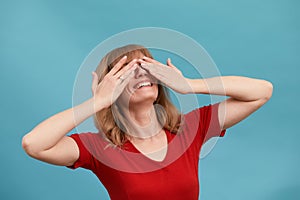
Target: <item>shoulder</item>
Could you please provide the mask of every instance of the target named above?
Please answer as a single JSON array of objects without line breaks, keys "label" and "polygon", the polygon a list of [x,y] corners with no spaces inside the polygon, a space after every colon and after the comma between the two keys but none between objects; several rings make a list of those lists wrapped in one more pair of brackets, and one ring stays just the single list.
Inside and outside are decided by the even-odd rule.
[{"label": "shoulder", "polygon": [[100,135],[100,133],[88,132],[84,132],[80,133],[73,133],[67,136],[74,138],[75,140],[75,138],[78,139],[78,138],[81,139],[97,139]]},{"label": "shoulder", "polygon": [[193,122],[195,120],[197,121],[201,118],[199,117],[209,116],[213,114],[215,114],[218,109],[220,102],[218,103],[212,104],[208,104],[201,106],[203,107],[196,108],[191,111],[190,111],[183,115],[186,122]]},{"label": "shoulder", "polygon": [[218,134],[220,126],[219,127],[218,112],[219,106],[221,102],[217,102],[219,103],[210,104],[197,108],[191,111],[184,115],[184,124],[188,126],[189,127],[193,127],[194,129],[192,130],[197,130],[201,132],[202,135],[206,135],[207,132],[214,132]]},{"label": "shoulder", "polygon": [[88,132],[85,132],[81,133],[75,133],[68,135],[68,136],[72,138],[76,141],[81,141],[79,142],[87,141],[91,141],[98,140],[99,138],[99,133]]},{"label": "shoulder", "polygon": [[89,150],[91,149],[95,149],[97,147],[103,147],[103,148],[109,144],[108,140],[105,138],[104,134],[97,132],[99,133],[87,132],[85,132],[81,133],[74,133],[68,136],[74,139],[79,147],[81,147],[85,148]]}]

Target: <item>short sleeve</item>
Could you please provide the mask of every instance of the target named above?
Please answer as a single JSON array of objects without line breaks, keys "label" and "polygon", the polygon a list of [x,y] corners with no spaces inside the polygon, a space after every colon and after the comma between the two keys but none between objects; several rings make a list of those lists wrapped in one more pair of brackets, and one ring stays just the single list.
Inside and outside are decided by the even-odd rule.
[{"label": "short sleeve", "polygon": [[[81,139],[82,136],[78,136],[80,135],[76,133],[69,136],[70,137],[75,140],[76,143],[79,149],[79,157],[72,166],[66,166],[71,169],[75,169],[81,167],[83,168],[92,170],[94,165],[94,160],[92,155],[87,149],[83,143]],[[82,135],[84,134],[79,134]]]},{"label": "short sleeve", "polygon": [[197,138],[196,141],[200,142],[199,144],[201,145],[211,138],[214,137],[223,137],[225,134],[226,130],[221,130],[220,123],[218,117],[218,112],[220,101],[219,103],[211,104],[203,106],[192,111],[186,114],[185,117],[190,134],[196,133],[195,137]]},{"label": "short sleeve", "polygon": [[199,108],[200,115],[199,126],[201,129],[202,130],[198,130],[204,135],[204,142],[205,142],[211,138],[214,137],[224,137],[225,133],[226,133],[226,129],[222,130],[221,129],[218,114],[219,110],[219,106],[220,102],[219,103],[211,104]]}]

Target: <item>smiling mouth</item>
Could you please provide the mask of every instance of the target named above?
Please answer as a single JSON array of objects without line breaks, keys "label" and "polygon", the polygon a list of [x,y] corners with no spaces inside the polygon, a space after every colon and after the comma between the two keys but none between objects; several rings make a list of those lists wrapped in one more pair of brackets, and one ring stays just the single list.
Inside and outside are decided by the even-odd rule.
[{"label": "smiling mouth", "polygon": [[153,85],[154,84],[148,81],[143,81],[145,82],[141,82],[137,84],[136,84],[134,88],[136,89],[140,89],[146,87],[152,87]]}]

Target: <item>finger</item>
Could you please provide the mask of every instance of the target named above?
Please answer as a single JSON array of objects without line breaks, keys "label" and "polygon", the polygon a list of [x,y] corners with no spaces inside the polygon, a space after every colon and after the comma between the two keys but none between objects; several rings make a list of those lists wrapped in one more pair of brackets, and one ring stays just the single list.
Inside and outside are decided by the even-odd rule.
[{"label": "finger", "polygon": [[98,82],[98,76],[93,70],[92,75],[92,90],[93,94],[96,88],[97,88]]},{"label": "finger", "polygon": [[141,69],[142,68],[151,73],[155,73],[156,72],[161,71],[161,67],[156,64],[148,63],[141,63],[140,67],[141,65]]},{"label": "finger", "polygon": [[151,63],[147,63],[148,62],[144,63],[141,63],[141,67],[151,73],[163,73],[163,71],[164,71],[166,67],[165,65],[160,65]]},{"label": "finger", "polygon": [[124,72],[120,77],[122,77],[122,79],[119,78],[119,80],[123,81],[121,80],[125,81],[123,80],[127,79],[128,76],[132,76],[130,75],[135,73],[134,72],[138,66],[137,64],[134,64],[131,68]]},{"label": "finger", "polygon": [[142,63],[141,65],[141,69],[142,68],[147,71],[147,72],[155,77],[155,78],[160,79],[166,75],[163,75],[169,73],[167,72],[165,67],[160,66],[156,64],[148,63],[146,64]]},{"label": "finger", "polygon": [[174,69],[177,73],[182,74],[182,73],[176,66],[171,63],[171,59],[169,58],[168,57],[167,64],[167,65]]},{"label": "finger", "polygon": [[127,56],[124,56],[124,57],[120,59],[118,63],[114,66],[108,74],[111,75],[113,75],[118,72],[120,68],[124,65],[127,59]]},{"label": "finger", "polygon": [[134,66],[135,63],[136,65],[136,61],[138,60],[134,59],[132,61],[123,68],[117,72],[114,76],[117,78],[119,78],[121,76],[127,71]]},{"label": "finger", "polygon": [[138,61],[141,65],[143,63],[146,64],[150,62],[146,62],[146,61],[142,59],[138,59]]},{"label": "finger", "polygon": [[154,65],[159,65],[159,62],[158,64],[156,63],[151,62],[143,60],[144,59],[140,59],[137,61],[141,64],[139,65],[143,64],[148,65],[148,64],[152,65],[156,64]]},{"label": "finger", "polygon": [[146,61],[157,64],[161,64],[161,63],[155,60],[145,56],[142,58]]},{"label": "finger", "polygon": [[172,63],[170,58],[168,58],[167,61],[167,65],[176,69],[177,69]]},{"label": "finger", "polygon": [[152,76],[156,79],[157,84],[165,85],[168,86],[170,81],[170,77],[169,76],[170,72],[168,71],[171,70],[167,67],[162,67],[156,64],[148,63],[146,64],[142,63],[141,65],[141,69],[142,68],[145,70]]},{"label": "finger", "polygon": [[120,85],[121,87],[125,87],[134,76],[135,75],[134,70],[138,67],[137,63],[136,65],[126,72],[125,72],[123,76],[124,78],[123,80],[119,79],[120,81]]},{"label": "finger", "polygon": [[149,67],[153,65],[153,64],[145,62],[144,62],[140,64],[141,68],[145,70],[149,73],[151,73],[151,72],[153,68],[154,67]]}]

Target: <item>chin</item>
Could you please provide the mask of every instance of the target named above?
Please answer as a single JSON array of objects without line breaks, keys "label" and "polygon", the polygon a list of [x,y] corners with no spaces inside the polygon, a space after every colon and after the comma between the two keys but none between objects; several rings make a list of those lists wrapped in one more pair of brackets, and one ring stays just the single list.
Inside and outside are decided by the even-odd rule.
[{"label": "chin", "polygon": [[153,104],[156,100],[157,99],[156,96],[150,96],[148,97],[142,97],[144,98],[140,97],[136,98],[131,98],[130,100],[130,104],[134,105],[135,104],[139,104],[143,103],[144,104],[148,103],[149,104]]}]

